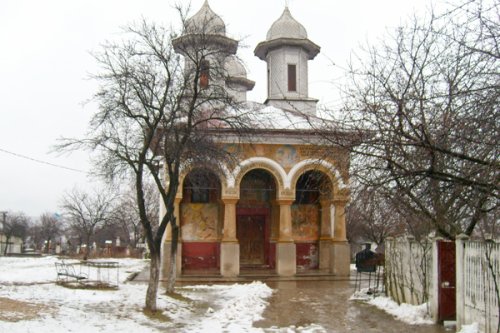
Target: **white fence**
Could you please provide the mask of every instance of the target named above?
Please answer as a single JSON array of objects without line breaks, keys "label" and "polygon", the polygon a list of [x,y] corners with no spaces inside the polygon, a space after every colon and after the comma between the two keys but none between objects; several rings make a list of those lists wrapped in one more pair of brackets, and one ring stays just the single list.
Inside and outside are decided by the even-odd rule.
[{"label": "white fence", "polygon": [[387,294],[398,303],[405,303],[418,305],[429,301],[429,292],[432,287],[432,280],[430,279],[432,266],[432,243],[428,242],[419,243],[411,239],[399,239],[387,238],[385,245],[385,278]]},{"label": "white fence", "polygon": [[499,332],[499,328],[500,308],[498,303],[500,276],[500,243],[486,242],[468,241],[464,239],[459,239],[456,243],[457,303],[457,326],[477,322],[482,332],[486,333]]},{"label": "white fence", "polygon": [[[500,309],[499,305],[500,271],[500,243],[479,241],[469,241],[466,237],[456,240],[456,297],[457,329],[465,324],[478,323],[481,332],[487,333],[500,332]],[[387,295],[399,303],[407,303],[416,305],[429,302],[429,314],[437,322],[439,309],[438,298],[438,268],[437,241],[420,243],[410,239],[399,239],[387,238],[386,243],[385,259],[386,287]]]}]

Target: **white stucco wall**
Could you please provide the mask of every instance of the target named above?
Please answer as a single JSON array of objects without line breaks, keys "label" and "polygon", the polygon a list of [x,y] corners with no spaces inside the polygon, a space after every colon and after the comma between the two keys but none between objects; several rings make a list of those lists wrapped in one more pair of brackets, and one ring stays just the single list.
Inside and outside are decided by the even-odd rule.
[{"label": "white stucco wall", "polygon": [[[286,46],[278,49],[269,51],[266,58],[268,64],[269,82],[269,93],[268,98],[273,99],[285,97],[295,99],[304,98],[308,98],[308,59],[307,54],[301,47]],[[288,64],[292,64],[296,65],[297,71],[297,91],[295,92],[288,91]]]}]

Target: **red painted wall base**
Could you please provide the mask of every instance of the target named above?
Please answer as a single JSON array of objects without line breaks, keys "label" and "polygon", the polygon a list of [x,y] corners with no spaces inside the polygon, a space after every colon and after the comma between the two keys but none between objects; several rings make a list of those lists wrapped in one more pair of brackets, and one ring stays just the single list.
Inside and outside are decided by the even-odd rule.
[{"label": "red painted wall base", "polygon": [[319,269],[319,249],[318,245],[315,241],[314,243],[296,243],[297,268],[306,270],[311,269]]},{"label": "red painted wall base", "polygon": [[220,267],[220,244],[213,242],[183,242],[182,245],[182,269],[209,269],[211,268],[216,269]]}]

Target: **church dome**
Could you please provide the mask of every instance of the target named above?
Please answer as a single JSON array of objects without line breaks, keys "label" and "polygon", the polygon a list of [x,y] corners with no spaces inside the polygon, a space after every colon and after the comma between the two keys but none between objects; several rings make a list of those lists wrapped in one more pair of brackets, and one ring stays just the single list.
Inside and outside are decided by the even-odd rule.
[{"label": "church dome", "polygon": [[285,9],[279,19],[273,23],[267,34],[267,39],[268,41],[281,38],[303,39],[307,39],[307,34],[306,30],[303,25],[293,18],[287,6]]},{"label": "church dome", "polygon": [[235,77],[246,78],[247,76],[247,72],[243,64],[234,56],[231,56],[226,59],[225,66],[224,66],[227,73],[229,77]]},{"label": "church dome", "polygon": [[210,7],[207,0],[206,0],[200,10],[194,15],[186,21],[186,32],[196,34],[212,34],[225,35],[226,31],[225,23]]}]

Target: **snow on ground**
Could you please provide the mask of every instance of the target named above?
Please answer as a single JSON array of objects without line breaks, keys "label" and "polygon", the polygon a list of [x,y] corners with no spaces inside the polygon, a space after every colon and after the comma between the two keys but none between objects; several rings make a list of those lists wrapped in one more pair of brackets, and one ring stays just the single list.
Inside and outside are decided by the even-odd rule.
[{"label": "snow on ground", "polygon": [[397,319],[412,325],[430,324],[434,323],[427,313],[427,304],[416,305],[412,305],[403,303],[399,305],[391,299],[387,297],[382,296],[378,296],[369,301],[368,303],[377,307],[383,310],[397,318]]},{"label": "snow on ground", "polygon": [[[18,284],[32,284],[54,282],[56,279],[55,263],[60,261],[56,256],[47,256],[45,257],[37,257],[33,258],[27,257],[0,257],[0,285]],[[130,274],[134,272],[140,272],[145,266],[147,262],[143,260],[131,259],[111,259],[120,263],[120,280],[125,281]],[[78,263],[78,260],[65,260],[64,262],[68,264]],[[94,260],[97,261],[105,261],[103,260]]]},{"label": "snow on ground", "polygon": [[411,325],[433,324],[434,323],[428,314],[427,308],[427,304],[413,305],[403,303],[399,305],[394,301],[388,297],[382,296],[375,296],[368,293],[368,289],[362,289],[351,296],[350,300],[356,300],[363,301],[376,307],[392,315],[399,320]]},{"label": "snow on ground", "polygon": [[462,327],[460,331],[456,333],[479,333],[479,327],[478,323],[472,323],[474,324],[466,325],[462,325]]},{"label": "snow on ground", "polygon": [[[113,331],[132,332],[163,332],[173,330],[177,332],[262,332],[265,330],[252,327],[252,323],[260,318],[267,304],[266,299],[271,296],[272,290],[263,283],[257,282],[246,284],[222,285],[201,285],[177,288],[180,297],[172,298],[158,293],[158,307],[165,310],[162,315],[152,318],[143,313],[144,301],[147,285],[143,283],[131,283],[125,281],[131,273],[140,271],[147,266],[148,261],[132,259],[116,259],[120,264],[120,285],[118,290],[71,289],[55,284],[56,277],[55,264],[57,257],[21,258],[0,257],[0,331],[13,333],[22,332],[109,332]],[[34,304],[37,309],[36,318],[23,317],[21,312]],[[1,305],[11,301],[24,302],[16,309],[7,309]]]}]

